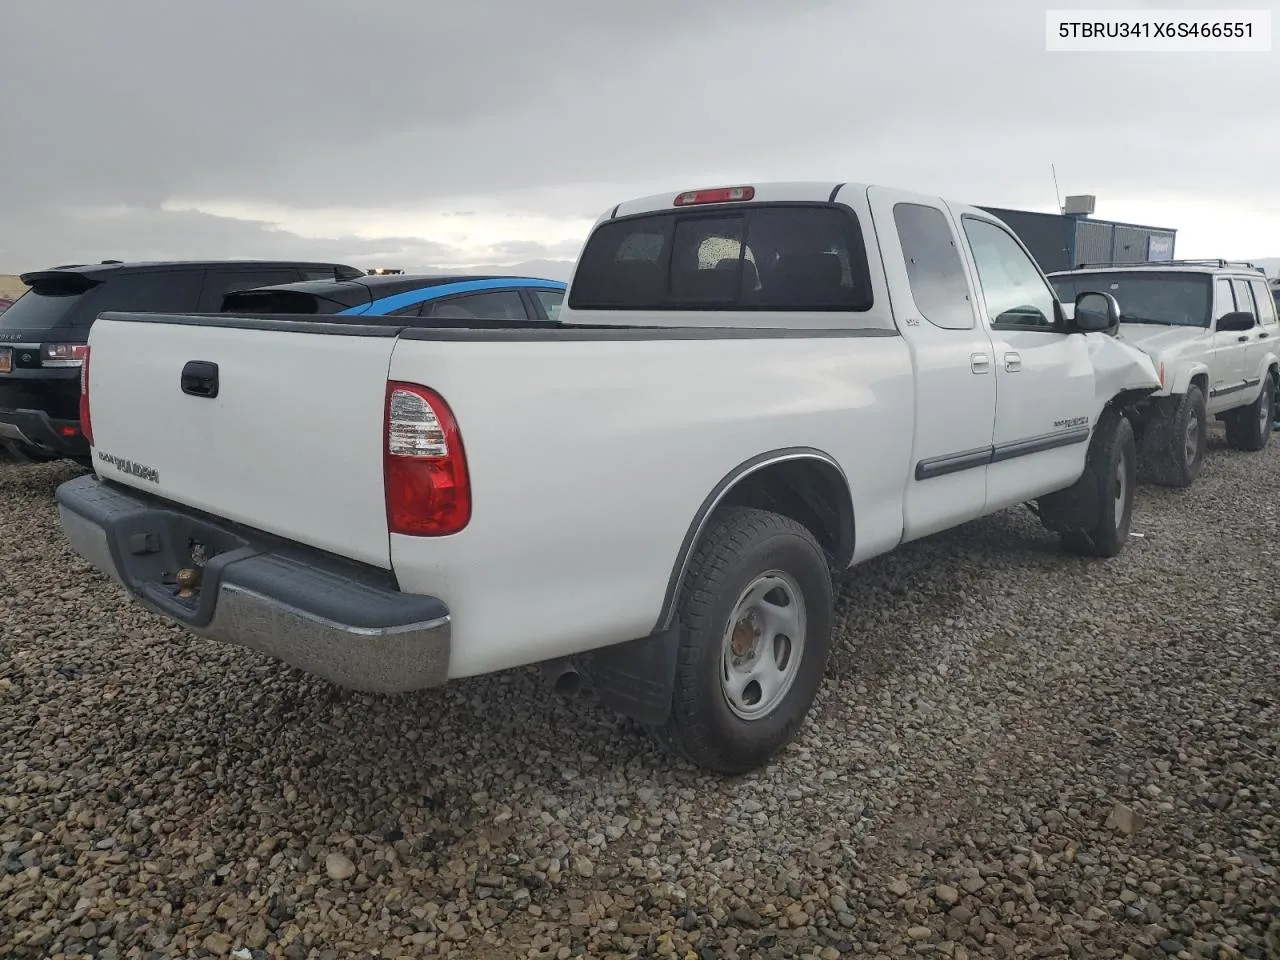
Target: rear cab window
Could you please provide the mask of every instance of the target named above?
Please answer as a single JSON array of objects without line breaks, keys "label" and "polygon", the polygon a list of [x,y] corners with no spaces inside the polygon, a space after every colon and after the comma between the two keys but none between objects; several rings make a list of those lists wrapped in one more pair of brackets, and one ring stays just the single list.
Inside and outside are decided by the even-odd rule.
[{"label": "rear cab window", "polygon": [[817,204],[780,203],[746,207],[691,208],[642,214],[604,222],[596,228],[584,247],[567,300],[572,311],[869,311],[874,302],[863,236],[856,215],[846,208]]}]

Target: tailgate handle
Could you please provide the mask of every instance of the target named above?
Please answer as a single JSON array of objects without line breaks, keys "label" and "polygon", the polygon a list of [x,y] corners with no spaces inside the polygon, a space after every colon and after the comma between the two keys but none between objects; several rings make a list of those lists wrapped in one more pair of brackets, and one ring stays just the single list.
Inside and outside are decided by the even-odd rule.
[{"label": "tailgate handle", "polygon": [[212,362],[192,360],[186,363],[182,370],[181,377],[181,388],[184,393],[192,396],[212,398],[218,396],[219,386],[219,376],[218,365]]}]

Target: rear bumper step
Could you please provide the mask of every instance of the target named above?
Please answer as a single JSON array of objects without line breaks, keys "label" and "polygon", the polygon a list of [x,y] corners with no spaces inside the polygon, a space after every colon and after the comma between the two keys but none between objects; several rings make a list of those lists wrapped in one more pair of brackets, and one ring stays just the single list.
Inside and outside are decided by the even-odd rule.
[{"label": "rear bumper step", "polygon": [[[108,484],[91,474],[63,483],[56,491],[63,533],[81,557],[125,586],[142,605],[206,637],[254,649],[342,687],[369,692],[403,692],[441,685],[448,677],[451,625],[448,607],[438,598],[401,593],[389,573],[217,521],[165,502]],[[183,568],[199,569],[198,587],[182,597],[176,574]]]}]

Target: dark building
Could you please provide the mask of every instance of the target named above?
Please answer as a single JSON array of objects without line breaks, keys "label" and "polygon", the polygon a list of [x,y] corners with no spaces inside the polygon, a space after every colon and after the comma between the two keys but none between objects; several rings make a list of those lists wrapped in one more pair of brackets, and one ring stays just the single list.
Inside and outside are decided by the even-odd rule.
[{"label": "dark building", "polygon": [[1068,269],[1083,263],[1140,263],[1173,259],[1176,230],[1172,229],[1094,219],[1085,214],[1053,214],[984,206],[980,208],[998,217],[1011,227],[1031,252],[1046,273]]}]

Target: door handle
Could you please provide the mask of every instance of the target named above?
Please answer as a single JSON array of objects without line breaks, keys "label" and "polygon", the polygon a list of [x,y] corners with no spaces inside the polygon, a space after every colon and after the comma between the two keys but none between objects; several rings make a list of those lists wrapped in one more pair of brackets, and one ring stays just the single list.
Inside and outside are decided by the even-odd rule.
[{"label": "door handle", "polygon": [[1019,354],[1012,352],[1005,354],[1004,361],[1004,367],[1007,372],[1019,372],[1021,369],[1021,359]]},{"label": "door handle", "polygon": [[1264,331],[1259,334],[1259,339],[1267,339],[1270,335],[1268,331]]},{"label": "door handle", "polygon": [[1242,335],[1237,338],[1237,342],[1247,342],[1249,338],[1247,335]]},{"label": "door handle", "polygon": [[180,385],[183,393],[192,396],[210,398],[217,398],[219,390],[219,372],[217,363],[205,361],[189,361],[182,369],[180,380]]},{"label": "door handle", "polygon": [[990,368],[990,358],[986,353],[971,353],[971,371],[975,374],[985,374]]}]

